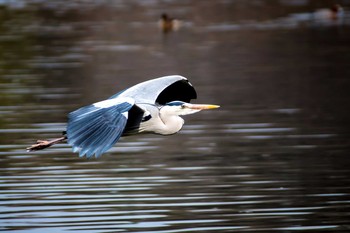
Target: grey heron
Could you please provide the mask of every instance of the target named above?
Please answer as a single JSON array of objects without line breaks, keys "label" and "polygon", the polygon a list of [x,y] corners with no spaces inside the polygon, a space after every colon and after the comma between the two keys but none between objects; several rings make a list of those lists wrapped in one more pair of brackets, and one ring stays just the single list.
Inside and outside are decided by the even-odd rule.
[{"label": "grey heron", "polygon": [[72,147],[74,152],[79,152],[80,157],[85,156],[89,158],[93,156],[98,157],[110,149],[119,139],[122,136],[145,133],[151,133],[163,135],[169,135],[177,133],[182,127],[185,121],[179,116],[195,113],[205,109],[214,109],[219,107],[218,105],[200,104],[190,104],[191,99],[196,99],[197,95],[195,90],[191,83],[185,77],[177,75],[172,75],[154,79],[140,83],[122,91],[112,96],[108,99],[83,107],[69,113],[67,127],[63,137],[49,141],[44,141],[40,140],[35,144],[27,148],[28,151],[40,150],[60,142],[66,141]]}]

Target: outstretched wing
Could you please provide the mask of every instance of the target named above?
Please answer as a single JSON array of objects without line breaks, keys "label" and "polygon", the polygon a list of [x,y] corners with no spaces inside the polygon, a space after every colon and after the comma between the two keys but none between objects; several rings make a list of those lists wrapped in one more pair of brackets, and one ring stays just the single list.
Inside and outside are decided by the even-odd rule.
[{"label": "outstretched wing", "polygon": [[85,155],[89,157],[93,156],[97,157],[108,150],[118,141],[122,134],[126,135],[131,134],[138,128],[141,122],[149,119],[146,117],[152,117],[143,108],[139,107],[143,104],[158,104],[163,105],[168,102],[176,100],[187,102],[197,97],[195,90],[186,78],[178,75],[173,75],[154,79],[140,83],[114,95],[108,99],[79,109],[69,114],[69,119],[67,129],[67,134],[68,144],[73,147],[74,152],[79,152],[81,157]]},{"label": "outstretched wing", "polygon": [[72,146],[74,152],[79,152],[79,156],[81,157],[85,155],[89,158],[95,154],[95,157],[98,157],[109,149],[118,141],[122,134],[126,125],[128,117],[128,110],[131,109],[135,102],[132,98],[120,97],[106,100],[87,106],[81,108],[69,114],[69,119],[67,129],[68,144]]},{"label": "outstretched wing", "polygon": [[129,88],[111,97],[111,98],[120,97],[130,97],[135,100],[135,103],[144,103],[159,104],[164,105],[165,103],[177,100],[186,102],[190,102],[191,99],[196,99],[197,97],[196,92],[194,88],[191,84],[185,77],[177,75],[171,75],[158,78],[143,82]]}]

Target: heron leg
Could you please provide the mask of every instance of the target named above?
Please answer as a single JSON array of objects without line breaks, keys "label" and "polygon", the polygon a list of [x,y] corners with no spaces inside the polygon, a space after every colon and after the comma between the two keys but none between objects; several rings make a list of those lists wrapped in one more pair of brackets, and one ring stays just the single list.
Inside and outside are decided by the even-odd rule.
[{"label": "heron leg", "polygon": [[31,146],[26,148],[28,152],[32,151],[41,150],[51,146],[55,144],[60,143],[66,140],[68,138],[65,136],[59,138],[51,140],[38,140],[36,144],[31,145]]}]

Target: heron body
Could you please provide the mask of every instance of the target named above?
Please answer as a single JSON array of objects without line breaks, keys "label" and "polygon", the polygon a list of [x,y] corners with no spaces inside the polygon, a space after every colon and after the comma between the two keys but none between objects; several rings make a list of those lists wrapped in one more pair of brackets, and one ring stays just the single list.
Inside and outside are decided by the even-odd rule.
[{"label": "heron body", "polygon": [[[93,156],[98,157],[107,151],[123,136],[144,133],[151,133],[163,135],[169,135],[177,133],[182,128],[184,121],[180,116],[194,113],[206,109],[218,108],[218,105],[191,104],[189,102],[197,97],[196,91],[189,81],[184,77],[177,75],[173,75],[154,79],[140,83],[116,94],[108,99],[80,108],[72,112],[68,116],[68,123],[65,138],[70,146],[72,146],[74,152],[79,152],[80,157],[85,156],[89,158]],[[28,150],[34,150],[46,148],[59,141],[53,139],[52,143],[45,141],[40,141],[39,143],[28,148]]]}]

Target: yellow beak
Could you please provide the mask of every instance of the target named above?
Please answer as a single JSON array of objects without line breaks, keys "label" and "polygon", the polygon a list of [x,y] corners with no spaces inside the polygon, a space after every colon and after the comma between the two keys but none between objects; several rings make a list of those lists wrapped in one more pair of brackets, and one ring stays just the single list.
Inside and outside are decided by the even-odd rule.
[{"label": "yellow beak", "polygon": [[218,105],[202,104],[186,104],[187,107],[191,109],[201,110],[210,109],[215,109],[221,107]]}]

